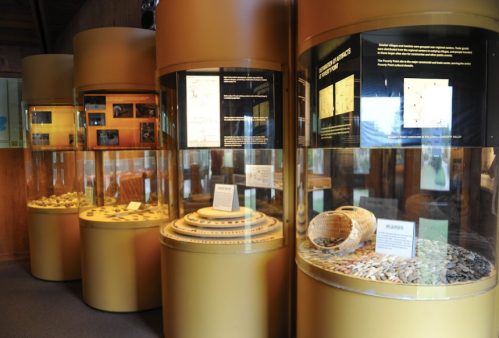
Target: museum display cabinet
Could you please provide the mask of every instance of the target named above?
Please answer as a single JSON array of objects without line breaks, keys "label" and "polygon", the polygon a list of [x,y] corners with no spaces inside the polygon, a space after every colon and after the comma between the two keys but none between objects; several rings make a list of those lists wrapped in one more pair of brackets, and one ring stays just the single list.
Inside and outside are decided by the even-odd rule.
[{"label": "museum display cabinet", "polygon": [[363,0],[363,11],[347,1],[331,3],[310,1],[298,4],[297,117],[298,121],[296,246],[297,280],[297,337],[325,336],[352,337],[497,337],[497,208],[498,178],[496,153],[499,145],[498,91],[499,7],[490,1],[443,3],[424,1],[410,4],[388,1],[379,6]]},{"label": "museum display cabinet", "polygon": [[163,130],[158,109],[158,99],[155,89],[155,34],[150,30],[114,27],[89,30],[78,34],[74,37],[76,126],[78,146],[77,157],[78,194],[86,199],[79,207],[79,221],[81,236],[83,298],[88,305],[101,310],[116,312],[126,312],[153,309],[161,306],[161,287],[159,227],[162,219],[168,216],[163,211],[163,190],[167,184],[165,165],[167,160],[162,149]]},{"label": "museum display cabinet", "polygon": [[[208,3],[197,1],[172,1],[160,3],[157,8],[157,72],[160,89],[160,105],[167,122],[167,151],[176,155],[170,163],[169,220],[161,226],[162,258],[163,324],[165,337],[285,337],[289,335],[290,287],[290,271],[291,263],[289,214],[293,215],[293,180],[283,134],[289,121],[288,94],[287,25],[287,1],[229,1],[223,0],[215,9]],[[171,48],[179,44],[184,48]]]},{"label": "museum display cabinet", "polygon": [[45,280],[56,281],[77,280],[81,278],[80,257],[80,238],[78,224],[78,205],[85,200],[77,194],[76,181],[75,138],[73,98],[73,56],[62,54],[48,54],[25,57],[22,61],[23,106],[28,147],[25,152],[28,222],[30,250],[31,272],[35,277]]}]

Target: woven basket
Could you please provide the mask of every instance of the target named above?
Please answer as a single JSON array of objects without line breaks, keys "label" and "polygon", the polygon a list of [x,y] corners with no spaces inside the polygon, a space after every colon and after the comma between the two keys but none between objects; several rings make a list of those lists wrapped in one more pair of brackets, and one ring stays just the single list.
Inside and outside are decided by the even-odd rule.
[{"label": "woven basket", "polygon": [[343,206],[336,209],[335,211],[339,211],[347,214],[356,221],[359,227],[359,242],[364,242],[370,239],[374,233],[376,229],[377,224],[376,219],[373,213],[363,208],[358,207],[354,206]]},{"label": "woven basket", "polygon": [[[308,230],[308,236],[312,244],[319,249],[323,250],[323,249],[331,251],[338,252],[354,249],[359,243],[359,224],[346,213],[338,211],[327,211],[318,215],[311,220]],[[335,239],[343,239],[343,241],[337,245],[333,246],[325,246],[317,244],[315,240],[320,238]]]}]

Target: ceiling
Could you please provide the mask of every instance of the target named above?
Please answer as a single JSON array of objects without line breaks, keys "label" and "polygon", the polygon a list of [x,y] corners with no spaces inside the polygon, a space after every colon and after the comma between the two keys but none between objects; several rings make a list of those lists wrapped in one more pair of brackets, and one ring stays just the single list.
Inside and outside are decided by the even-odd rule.
[{"label": "ceiling", "polygon": [[0,0],[0,45],[11,46],[38,47],[42,53],[52,53],[54,43],[64,29],[73,18],[85,1],[86,0]]}]

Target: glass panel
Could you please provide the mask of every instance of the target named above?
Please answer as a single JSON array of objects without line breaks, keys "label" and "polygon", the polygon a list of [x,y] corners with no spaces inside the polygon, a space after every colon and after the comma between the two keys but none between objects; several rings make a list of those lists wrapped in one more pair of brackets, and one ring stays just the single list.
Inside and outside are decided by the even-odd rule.
[{"label": "glass panel", "polygon": [[67,212],[77,212],[78,204],[82,196],[77,194],[76,166],[75,154],[76,144],[74,137],[75,132],[74,123],[74,110],[72,106],[52,106],[29,106],[26,113],[28,118],[27,129],[27,139],[29,143],[30,152],[26,154],[26,170],[28,205],[32,209],[63,209]]},{"label": "glass panel", "polygon": [[109,93],[82,93],[78,99],[84,105],[78,106],[77,112],[78,150],[77,154],[78,170],[78,191],[86,200],[80,204],[80,216],[87,222],[115,223],[134,222],[135,226],[150,226],[139,222],[143,221],[159,222],[167,213],[162,210],[166,201],[164,191],[167,186],[168,175],[166,174],[168,161],[162,148],[163,134],[161,130],[163,115],[159,113],[156,95],[151,93]]}]

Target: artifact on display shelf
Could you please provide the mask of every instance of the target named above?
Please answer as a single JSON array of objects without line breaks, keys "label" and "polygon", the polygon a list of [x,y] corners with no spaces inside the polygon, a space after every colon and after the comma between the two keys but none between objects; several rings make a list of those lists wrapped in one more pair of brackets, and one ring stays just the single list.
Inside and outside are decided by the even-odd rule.
[{"label": "artifact on display shelf", "polygon": [[141,209],[137,210],[133,210],[127,209],[127,205],[105,206],[93,206],[93,208],[80,212],[79,218],[84,222],[111,222],[115,223],[118,222],[122,223],[127,222],[133,222],[133,223],[145,221],[158,221],[162,218],[163,214],[159,209],[157,204],[143,204]]},{"label": "artifact on display shelf", "polygon": [[52,195],[49,197],[42,197],[41,199],[33,200],[28,202],[28,207],[35,208],[41,208],[45,209],[50,208],[73,208],[77,209],[79,205],[80,206],[84,206],[88,205],[85,194],[74,192],[70,192],[60,195]]},{"label": "artifact on display shelf", "polygon": [[[376,218],[368,215],[369,211],[356,207],[341,207],[336,210],[322,213],[315,217],[310,223],[308,230],[308,240],[304,240],[299,247],[298,252],[299,256],[312,265],[330,272],[373,281],[401,284],[428,285],[441,285],[471,283],[495,276],[496,272],[494,267],[488,259],[477,253],[454,244],[419,237],[415,237],[415,254],[411,257],[403,257],[398,255],[381,253],[376,251],[376,240],[377,236],[374,232],[376,225]],[[401,243],[392,242],[395,248]],[[352,210],[349,214],[345,213],[345,209]]]},{"label": "artifact on display shelf", "polygon": [[227,211],[215,210],[211,207],[202,208],[168,224],[162,231],[165,236],[181,241],[206,244],[237,244],[263,242],[279,238],[282,238],[282,223],[275,218],[268,216],[261,212],[255,211],[250,208],[240,207],[240,210],[234,211]]}]

